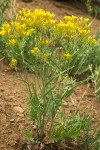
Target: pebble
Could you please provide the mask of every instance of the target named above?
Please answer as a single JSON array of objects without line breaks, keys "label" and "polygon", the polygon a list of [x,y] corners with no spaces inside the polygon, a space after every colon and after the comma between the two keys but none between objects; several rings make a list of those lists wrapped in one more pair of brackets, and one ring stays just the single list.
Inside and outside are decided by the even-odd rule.
[{"label": "pebble", "polygon": [[14,122],[14,119],[11,119],[10,122]]},{"label": "pebble", "polygon": [[14,106],[16,107],[13,107],[14,112],[17,113],[21,114],[25,111],[19,106]]},{"label": "pebble", "polygon": [[7,72],[6,68],[4,71]]}]

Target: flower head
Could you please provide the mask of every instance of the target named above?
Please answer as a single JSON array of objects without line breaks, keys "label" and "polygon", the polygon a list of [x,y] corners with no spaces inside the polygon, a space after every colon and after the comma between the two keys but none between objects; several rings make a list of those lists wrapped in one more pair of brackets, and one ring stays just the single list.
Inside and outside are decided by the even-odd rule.
[{"label": "flower head", "polygon": [[44,61],[46,61],[49,55],[49,54],[44,53],[43,56]]},{"label": "flower head", "polygon": [[11,32],[11,28],[9,24],[10,23],[5,22],[2,26],[2,30],[0,31],[0,35],[5,37],[9,35]]},{"label": "flower head", "polygon": [[15,39],[11,39],[7,41],[9,42],[7,43],[10,47],[14,47],[15,43],[16,45],[16,40]]},{"label": "flower head", "polygon": [[97,45],[97,43],[96,39],[95,39],[90,36],[88,38],[88,43],[93,45],[93,46]]},{"label": "flower head", "polygon": [[50,40],[44,40],[40,39],[41,46],[44,46],[42,47],[47,46],[50,44]]},{"label": "flower head", "polygon": [[16,69],[17,65],[17,59],[12,59],[9,65],[13,68]]},{"label": "flower head", "polygon": [[72,54],[66,53],[63,55],[65,58],[71,58],[72,56]]},{"label": "flower head", "polygon": [[33,51],[32,49],[31,52],[35,57],[38,57],[40,51],[37,47],[34,47]]}]

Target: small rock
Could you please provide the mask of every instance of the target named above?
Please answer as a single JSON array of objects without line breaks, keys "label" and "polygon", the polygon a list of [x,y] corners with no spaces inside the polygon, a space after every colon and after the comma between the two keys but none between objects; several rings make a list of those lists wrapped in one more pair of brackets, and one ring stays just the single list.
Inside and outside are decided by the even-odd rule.
[{"label": "small rock", "polygon": [[17,113],[21,114],[25,111],[19,106],[14,106],[16,107],[13,107],[14,112]]},{"label": "small rock", "polygon": [[7,72],[6,68],[4,71]]},{"label": "small rock", "polygon": [[11,119],[10,122],[14,122],[14,119]]}]

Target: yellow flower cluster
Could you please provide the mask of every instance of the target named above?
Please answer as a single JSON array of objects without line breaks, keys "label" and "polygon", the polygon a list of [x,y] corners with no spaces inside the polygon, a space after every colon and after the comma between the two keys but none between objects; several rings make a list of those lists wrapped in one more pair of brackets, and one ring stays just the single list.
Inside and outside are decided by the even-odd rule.
[{"label": "yellow flower cluster", "polygon": [[[55,19],[54,18],[54,14],[45,11],[41,9],[37,9],[33,11],[29,10],[30,9],[22,8],[24,9],[20,10],[16,17],[16,20],[9,23],[5,22],[2,26],[0,33],[0,34],[5,40],[6,46],[11,47],[8,53],[10,54],[13,53],[14,58],[18,59],[13,59],[10,64],[12,66],[16,66],[17,64],[17,60],[19,60],[17,57],[20,55],[21,51],[25,51],[23,50],[26,46],[28,50],[29,48],[29,52],[25,52],[25,56],[27,57],[26,54],[31,54],[36,57],[42,58],[42,60],[46,60],[47,59],[49,55],[48,54],[47,48],[51,48],[51,44],[53,46],[67,44],[68,41],[70,45],[70,42],[77,39],[77,41],[82,42],[88,45],[89,44],[93,46],[97,45],[97,41],[93,38],[91,36],[90,29],[89,20],[90,19],[81,17],[73,16],[65,16],[64,21],[60,20],[57,24]],[[68,53],[64,53],[66,54],[63,54],[63,58],[67,60],[68,59],[72,57],[72,54]],[[18,56],[15,55],[18,54],[14,51],[11,52],[12,48],[15,50],[18,46],[19,52]],[[32,46],[36,45],[36,47]]]},{"label": "yellow flower cluster", "polygon": [[37,48],[39,47],[35,47],[33,48],[35,49],[31,50],[31,54],[35,56],[37,59],[38,55],[43,61],[46,61],[49,56],[49,54],[40,52],[41,51]]},{"label": "yellow flower cluster", "polygon": [[14,23],[12,20],[11,24],[11,28],[13,32],[13,35],[16,37],[23,36],[21,37],[26,37],[30,35],[34,32],[34,29],[32,28],[27,29],[27,28],[26,24],[22,24],[16,21]]},{"label": "yellow flower cluster", "polygon": [[16,69],[17,65],[17,59],[12,59],[9,65],[13,68]]},{"label": "yellow flower cluster", "polygon": [[54,30],[54,35],[57,36],[65,35],[67,30],[67,26],[64,22],[60,20],[61,21],[57,24],[56,25],[55,29]]},{"label": "yellow flower cluster", "polygon": [[54,14],[50,13],[51,12],[46,12],[41,9],[37,9],[33,11],[31,11],[25,8],[21,9],[23,10],[20,10],[18,15],[17,16],[17,17],[19,21],[20,22],[24,24],[28,27],[33,27],[41,29],[48,29],[54,26],[56,20],[54,18]]},{"label": "yellow flower cluster", "polygon": [[75,25],[74,24],[70,22],[68,23],[64,23],[64,22],[60,20],[61,21],[57,24],[56,25],[54,32],[55,36],[59,36],[59,35],[71,37],[73,35],[74,35],[76,30],[75,29]]},{"label": "yellow flower cluster", "polygon": [[65,16],[66,23],[70,23],[71,22],[76,28],[77,29],[90,30],[89,19],[90,18],[86,18],[74,16],[73,15],[71,16]]},{"label": "yellow flower cluster", "polygon": [[[41,9],[37,9],[33,11],[29,10],[30,9],[23,8],[23,9],[19,11],[19,13],[15,16],[17,16],[15,21],[13,21],[10,23],[4,23],[0,32],[0,35],[4,37],[6,37],[6,44],[7,44],[12,47],[16,44],[14,43],[18,43],[17,39],[18,40],[19,40],[21,36],[21,38],[26,38],[33,34],[33,33],[36,34],[38,29],[39,32],[45,32],[45,30],[47,31],[52,28],[54,28],[54,27],[56,20],[54,18],[54,14],[50,13],[51,12],[46,12]],[[48,45],[50,41],[48,40],[44,40],[40,41],[41,46],[43,46],[43,47]],[[41,36],[40,37],[41,39]]]},{"label": "yellow flower cluster", "polygon": [[[30,9],[23,8],[22,11],[21,9],[17,15],[17,17],[16,21],[12,21],[9,25],[9,23],[4,23],[0,32],[0,36],[1,35],[4,37],[8,37],[8,39],[7,43],[11,43],[8,45],[14,46],[14,39],[13,41],[11,40],[16,38],[16,40],[20,37],[24,37],[24,38],[28,37],[33,34],[32,33],[36,34],[37,31],[42,32],[45,34],[45,30],[47,31],[50,29],[52,29],[52,38],[54,35],[54,38],[68,38],[69,40],[73,40],[77,38],[78,37],[82,39],[84,38],[84,37],[88,39],[88,43],[89,41],[94,44],[95,46],[96,42],[92,37],[90,39],[90,29],[89,20],[90,19],[81,17],[73,16],[65,16],[65,21],[60,21],[59,23],[55,23],[56,21],[54,18],[54,14],[50,13],[51,12],[46,12],[41,9],[37,9],[33,11],[29,10]],[[44,39],[39,41],[42,47],[49,45],[50,41],[48,38],[48,40],[44,40]],[[41,38],[41,37],[42,36],[38,37]]]},{"label": "yellow flower cluster", "polygon": [[2,30],[0,31],[0,35],[4,37],[9,36],[10,32],[11,34],[11,29],[10,25],[6,22],[5,22],[2,27]]},{"label": "yellow flower cluster", "polygon": [[65,22],[61,21],[57,24],[56,25],[54,32],[55,36],[58,36],[60,34],[64,36],[66,36],[70,39],[72,39],[80,36],[81,37],[83,38],[90,35],[90,29],[89,20],[90,19],[81,17],[73,16],[65,16]]}]

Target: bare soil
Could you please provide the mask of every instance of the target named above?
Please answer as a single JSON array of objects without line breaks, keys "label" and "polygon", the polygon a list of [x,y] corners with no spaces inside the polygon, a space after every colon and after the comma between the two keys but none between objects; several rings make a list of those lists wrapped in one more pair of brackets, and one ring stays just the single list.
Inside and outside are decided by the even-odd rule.
[{"label": "bare soil", "polygon": [[[27,140],[24,136],[24,131],[31,129],[32,125],[32,122],[29,117],[27,113],[27,104],[28,102],[27,95],[25,87],[23,83],[19,78],[23,76],[24,72],[18,72],[11,70],[11,69],[8,64],[4,63],[5,62],[0,62],[0,150],[20,150],[20,146]],[[93,126],[94,126],[98,125],[100,128],[100,103],[95,100],[94,88],[90,85],[90,86],[86,85],[83,85],[79,86],[71,97],[69,101],[64,103],[64,108],[66,111],[66,113],[80,112],[84,112],[86,114],[90,113],[92,110],[93,114]],[[22,8],[25,7],[29,8],[29,9],[33,10],[36,8],[42,8],[47,11],[53,12],[54,13],[57,20],[59,20],[63,18],[63,16],[68,15],[76,15],[85,17],[89,17],[92,21],[93,20],[85,11],[83,7],[81,8],[76,2],[75,7],[73,3],[61,3],[51,0],[44,0],[46,1],[40,0],[34,0],[30,3],[25,3],[20,0],[16,0],[17,6],[17,11]],[[96,19],[95,19],[92,24],[92,32],[94,36],[100,26],[100,20]],[[29,77],[32,82],[32,74],[29,74]],[[25,150],[24,147],[23,150]]]}]

